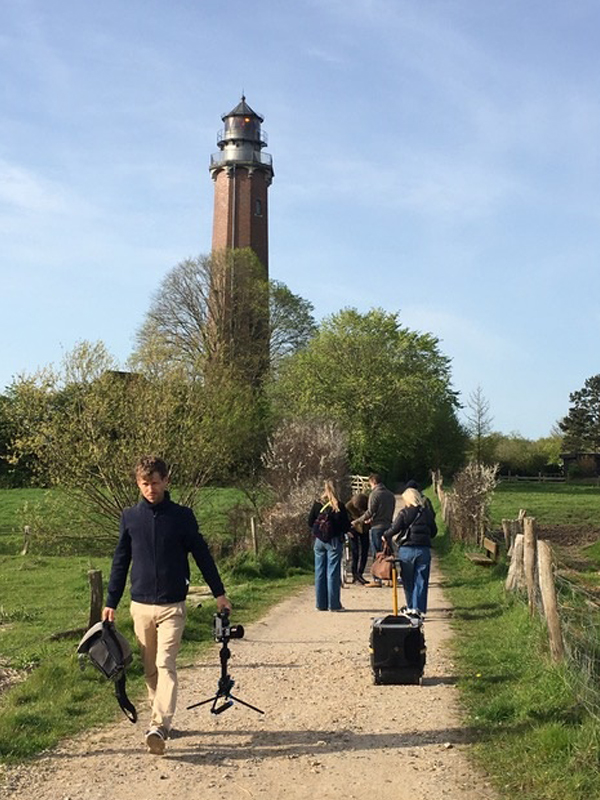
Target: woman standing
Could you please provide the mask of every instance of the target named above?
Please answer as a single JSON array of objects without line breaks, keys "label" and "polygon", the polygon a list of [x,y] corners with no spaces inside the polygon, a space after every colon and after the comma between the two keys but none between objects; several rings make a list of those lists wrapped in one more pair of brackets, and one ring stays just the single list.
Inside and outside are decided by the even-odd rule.
[{"label": "woman standing", "polygon": [[314,503],[309,515],[308,524],[312,531],[314,538],[316,606],[317,610],[341,611],[342,607],[340,598],[341,582],[341,561],[344,535],[350,528],[350,521],[345,507],[339,500],[332,480],[325,480],[322,496]]},{"label": "woman standing", "polygon": [[384,537],[390,546],[393,540],[398,547],[398,557],[400,561],[402,581],[404,589],[407,608],[416,609],[425,614],[427,610],[427,599],[431,560],[431,541],[437,533],[434,513],[431,506],[418,490],[409,487],[401,495],[405,505],[395,518],[391,527],[385,532]]}]

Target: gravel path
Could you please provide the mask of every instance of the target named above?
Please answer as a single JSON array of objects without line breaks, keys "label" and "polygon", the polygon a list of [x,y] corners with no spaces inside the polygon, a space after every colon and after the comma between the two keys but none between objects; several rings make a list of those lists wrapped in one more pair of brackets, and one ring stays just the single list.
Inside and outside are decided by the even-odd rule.
[{"label": "gravel path", "polygon": [[374,798],[388,800],[492,800],[495,796],[484,776],[478,774],[466,760],[470,734],[459,722],[454,666],[448,653],[449,608],[439,587],[439,576],[434,568],[430,590],[430,609],[425,626],[429,658],[422,686],[373,686],[369,664],[368,643],[371,618],[391,610],[391,590],[352,586],[343,590],[344,613],[316,612],[312,586],[278,605],[262,620],[248,627],[244,639],[231,642],[230,672],[236,681],[234,695],[267,711],[263,717],[239,704],[216,717],[205,707],[187,711],[186,706],[216,692],[219,669],[217,644],[205,663],[180,671],[181,690],[175,723],[179,730],[162,758],[147,754],[143,742],[145,717],[135,727],[126,720],[79,736],[28,765],[6,772],[0,794],[12,800],[200,800],[270,798],[297,800],[337,798]]}]

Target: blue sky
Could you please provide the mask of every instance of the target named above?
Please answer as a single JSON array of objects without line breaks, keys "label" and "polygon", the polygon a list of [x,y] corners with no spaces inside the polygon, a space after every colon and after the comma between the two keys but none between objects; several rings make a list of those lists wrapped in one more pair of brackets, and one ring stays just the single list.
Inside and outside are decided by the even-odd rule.
[{"label": "blue sky", "polygon": [[270,191],[270,274],[313,302],[318,318],[348,306],[399,311],[402,324],[435,334],[452,362],[454,384],[465,400],[479,385],[489,402],[495,430],[543,437],[569,408],[568,394],[600,370],[594,343],[600,327],[600,48],[600,5],[590,0],[475,2],[471,0],[313,0],[211,3],[200,0],[102,0],[1,0],[0,9],[0,280],[4,337],[0,358],[0,393],[17,374],[56,362],[81,339],[102,340],[121,362],[130,354],[136,331],[164,274],[182,259],[210,251],[213,189],[207,168],[223,113],[237,105],[243,89],[250,105],[264,116],[276,176]]}]

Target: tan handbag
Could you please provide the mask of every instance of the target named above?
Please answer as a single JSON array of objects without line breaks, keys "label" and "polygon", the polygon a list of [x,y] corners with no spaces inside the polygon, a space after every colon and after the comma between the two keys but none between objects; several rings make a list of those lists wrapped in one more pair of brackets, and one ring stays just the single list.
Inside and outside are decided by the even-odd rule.
[{"label": "tan handbag", "polygon": [[377,552],[371,567],[371,573],[373,577],[382,580],[392,580],[393,557],[387,553],[383,552]]}]

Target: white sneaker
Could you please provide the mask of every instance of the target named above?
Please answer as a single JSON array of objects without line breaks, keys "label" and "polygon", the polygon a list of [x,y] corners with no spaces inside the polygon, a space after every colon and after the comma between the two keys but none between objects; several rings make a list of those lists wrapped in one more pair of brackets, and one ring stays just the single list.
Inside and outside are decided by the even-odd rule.
[{"label": "white sneaker", "polygon": [[165,751],[165,741],[166,737],[162,728],[156,727],[152,727],[145,733],[145,739],[149,752],[155,755],[163,755]]}]

